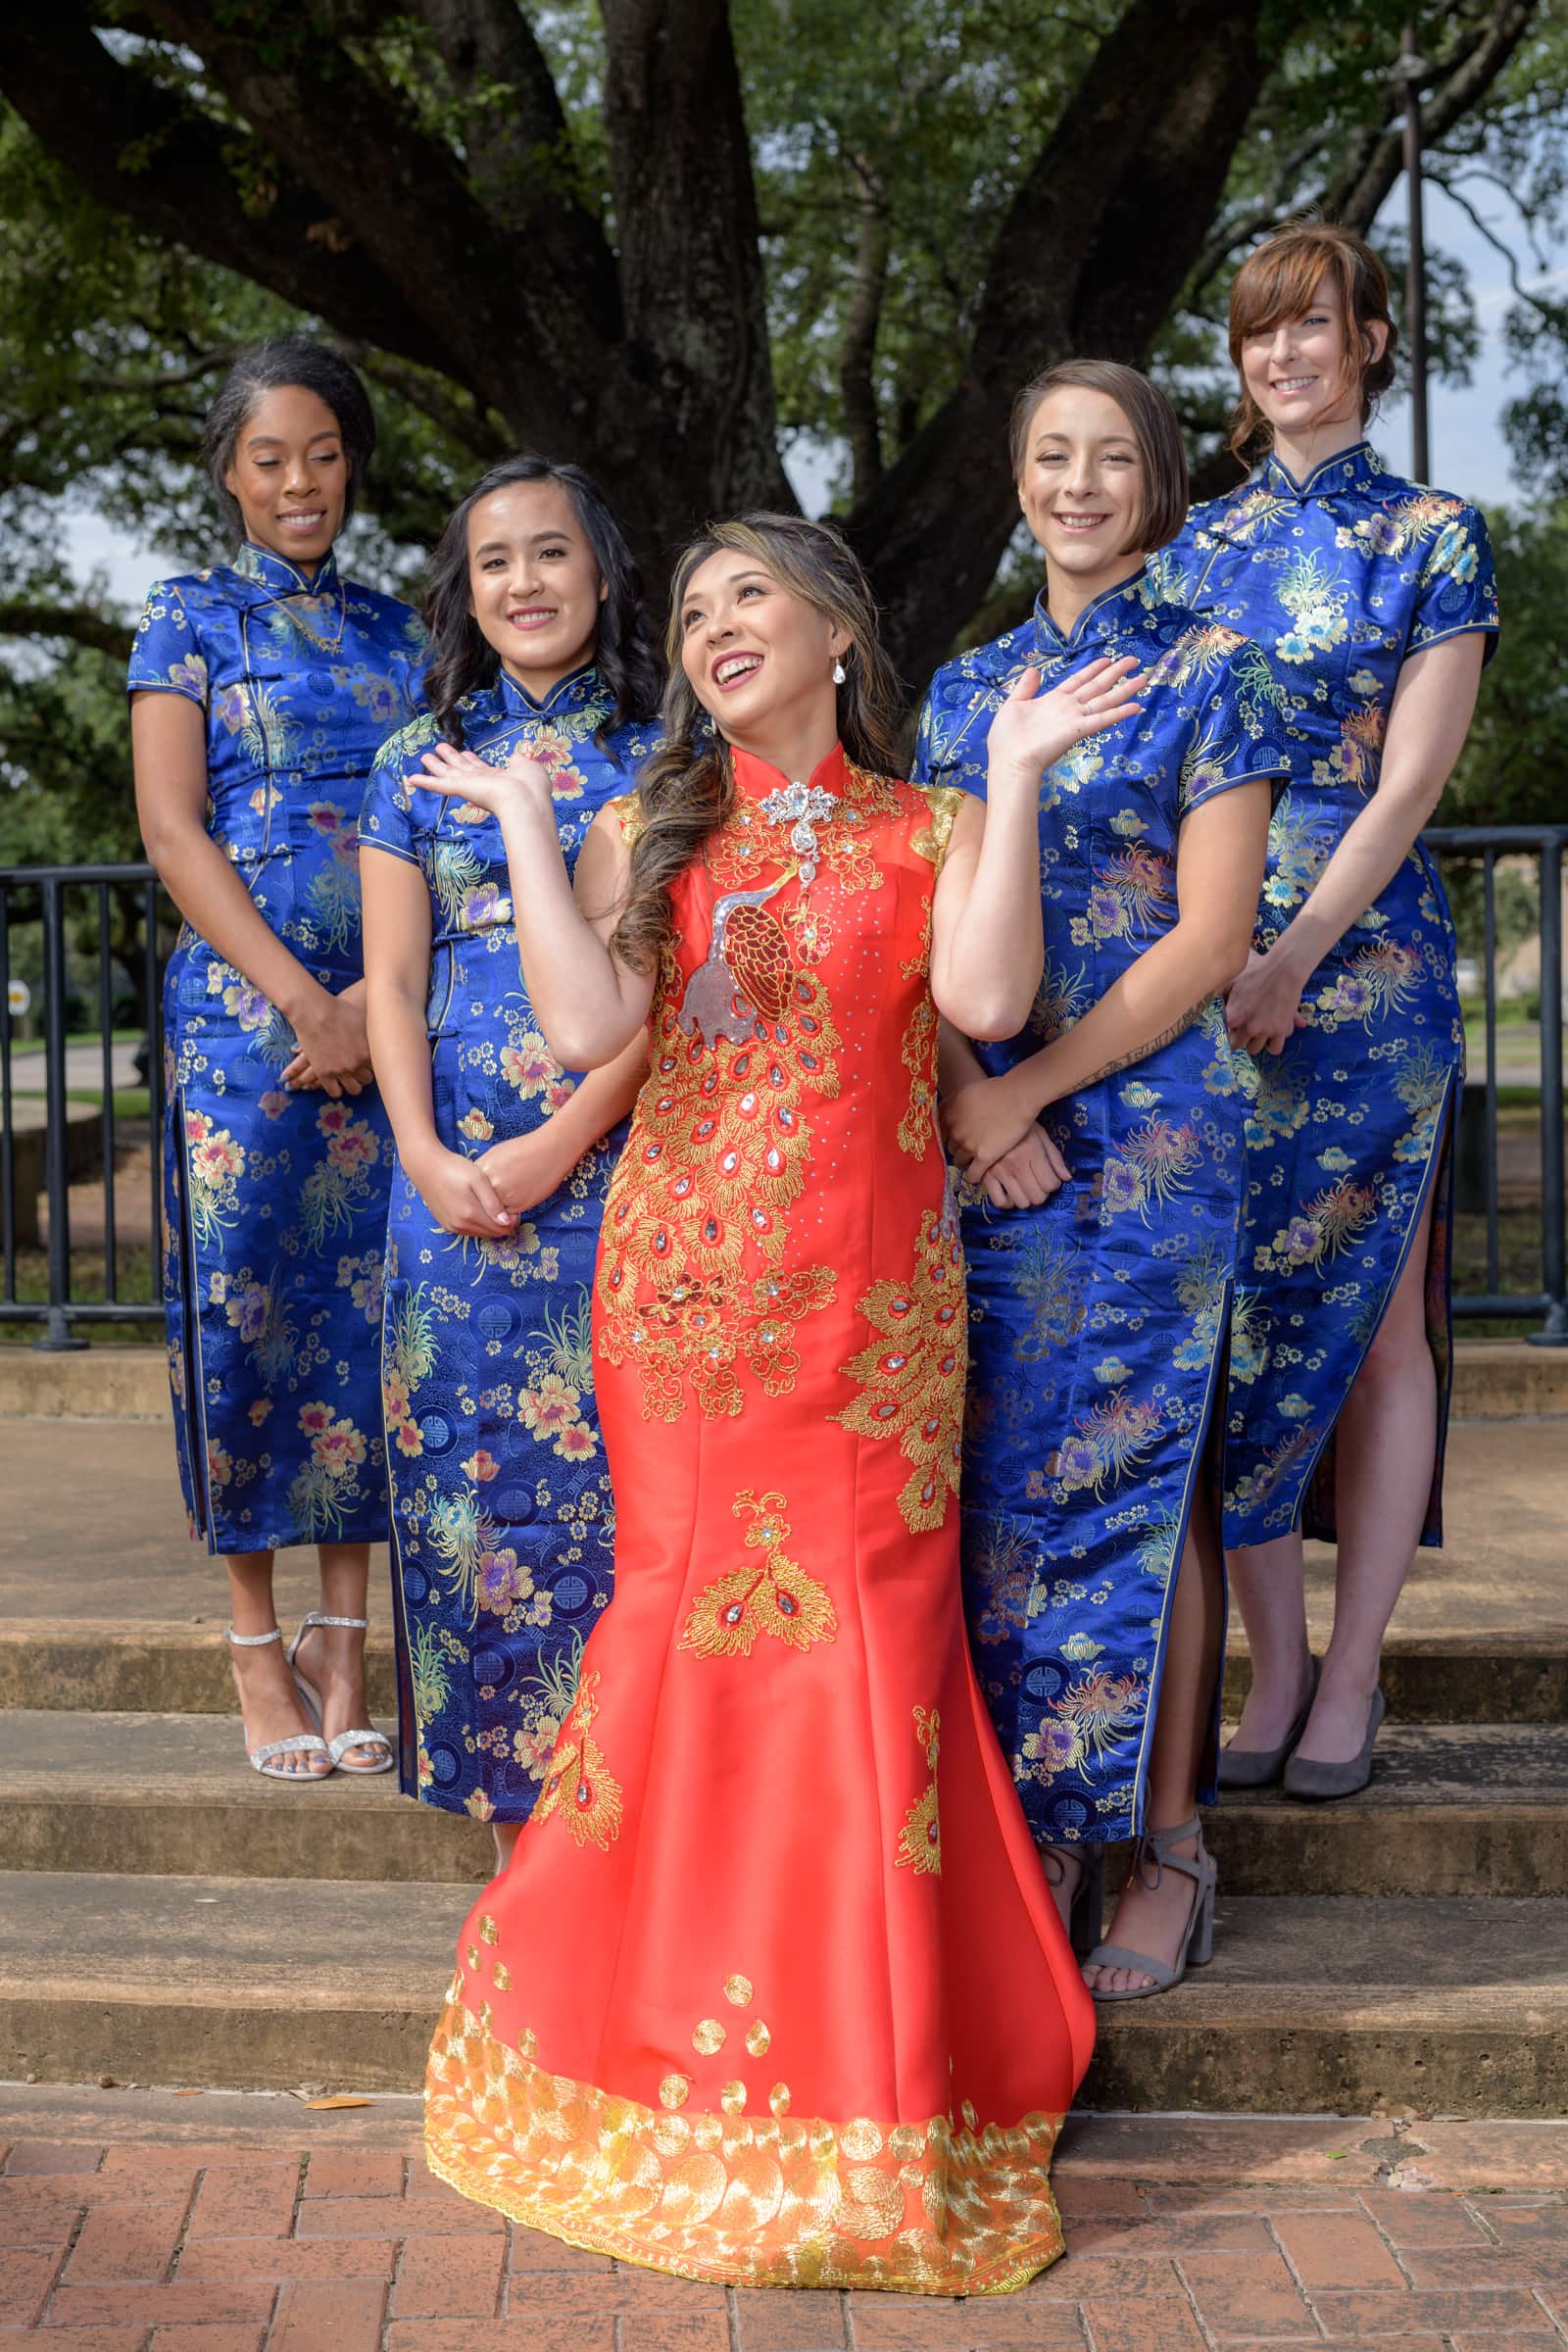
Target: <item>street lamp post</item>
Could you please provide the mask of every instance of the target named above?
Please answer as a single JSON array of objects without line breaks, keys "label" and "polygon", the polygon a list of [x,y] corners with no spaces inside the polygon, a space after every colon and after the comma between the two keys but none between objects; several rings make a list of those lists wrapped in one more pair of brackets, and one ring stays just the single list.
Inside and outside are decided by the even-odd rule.
[{"label": "street lamp post", "polygon": [[1422,132],[1419,86],[1426,70],[1417,48],[1414,19],[1405,22],[1396,74],[1403,93],[1403,158],[1408,203],[1408,256],[1405,309],[1409,352],[1412,423],[1412,474],[1419,483],[1430,481],[1430,466],[1422,159]]}]

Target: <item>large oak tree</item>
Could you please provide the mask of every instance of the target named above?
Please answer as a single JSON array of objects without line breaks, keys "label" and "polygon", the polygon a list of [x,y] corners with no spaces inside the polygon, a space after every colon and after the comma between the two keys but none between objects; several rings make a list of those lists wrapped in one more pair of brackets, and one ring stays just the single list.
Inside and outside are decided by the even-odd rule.
[{"label": "large oak tree", "polygon": [[[744,506],[795,504],[784,459],[793,435],[836,455],[844,518],[876,581],[901,667],[920,680],[983,603],[1017,517],[1002,453],[1009,398],[1024,375],[1074,350],[1161,365],[1211,448],[1220,414],[1212,330],[1235,261],[1269,223],[1306,202],[1367,229],[1401,172],[1396,62],[1406,0],[1290,7],[1279,0],[896,0],[849,11],[836,0],[616,0],[533,7],[503,0],[55,0],[0,19],[0,91],[63,186],[113,228],[106,266],[77,220],[71,270],[135,278],[134,330],[96,358],[101,416],[124,415],[120,457],[150,471],[187,462],[196,413],[223,355],[199,281],[252,288],[259,322],[303,317],[346,344],[429,434],[393,489],[394,532],[427,531],[445,478],[519,441],[590,464],[655,569],[694,521]],[[1562,93],[1561,36],[1544,0],[1460,0],[1421,12],[1424,113],[1439,161],[1482,167],[1522,107]],[[47,368],[0,429],[20,498],[67,486],[73,452],[49,426]],[[102,616],[34,593],[0,611],[0,630],[43,629],[102,644]],[[83,413],[92,409],[91,322],[65,318],[53,366]]]}]

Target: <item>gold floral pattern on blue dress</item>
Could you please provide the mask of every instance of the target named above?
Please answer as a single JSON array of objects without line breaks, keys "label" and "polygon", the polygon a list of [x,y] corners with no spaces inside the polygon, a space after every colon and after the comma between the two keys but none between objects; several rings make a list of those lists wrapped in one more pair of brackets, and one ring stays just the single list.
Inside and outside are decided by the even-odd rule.
[{"label": "gold floral pattern on blue dress", "polygon": [[[603,1199],[625,1133],[620,1126],[579,1161],[564,1184],[498,1240],[454,1236],[438,1226],[399,1163],[393,1177],[384,1306],[383,1405],[393,1497],[395,1604],[403,1789],[439,1808],[514,1823],[531,1814],[575,1696],[583,1643],[612,1591],[613,1517],[594,1393],[590,1307]],[[476,1157],[493,1144],[536,1132],[570,1097],[578,1080],[552,1059],[521,980],[506,852],[495,816],[424,786],[421,760],[439,734],[426,713],[384,745],[363,816],[365,841],[417,866],[429,889],[432,944],[427,1012],[435,1126],[446,1148]],[[613,700],[590,665],[536,704],[506,673],[460,703],[466,746],[497,766],[521,750],[549,770],[560,839],[569,868],[604,801],[627,791],[648,739],[631,727],[605,734]]]},{"label": "gold floral pattern on blue dress", "polygon": [[[391,1160],[391,1133],[374,1090],[339,1100],[278,1084],[297,1045],[285,1017],[184,924],[165,981],[164,1286],[178,1461],[191,1529],[215,1553],[386,1537],[387,1501],[378,1400],[380,1280]],[[357,839],[361,803],[378,745],[414,709],[425,633],[407,605],[341,577],[330,556],[310,580],[286,559],[247,543],[232,564],[156,584],[148,594],[131,656],[127,690],[177,693],[201,707],[207,731],[209,828],[270,926],[322,986],[336,994],[363,978]]]},{"label": "gold floral pattern on blue dress", "polygon": [[[1148,1740],[1162,1675],[1170,1598],[1211,1414],[1235,1269],[1246,1104],[1242,1068],[1215,999],[1180,1034],[1134,1065],[1053,1104],[1044,1121],[1070,1167],[1070,1181],[1041,1207],[1000,1211],[967,1197],[963,1214],[970,1322],[969,1412],[961,1497],[965,1600],[975,1667],[1032,1831],[1041,1843],[1121,1838],[1142,1825]],[[1265,657],[1238,632],[1168,602],[1148,570],[1093,602],[1065,640],[1041,605],[1027,623],[937,671],[921,715],[915,776],[984,794],[990,718],[1025,665],[1038,664],[1046,691],[1091,659],[1134,656],[1150,672],[1141,718],[1081,744],[1042,776],[1038,819],[1047,967],[1029,1026],[1013,1040],[975,1049],[988,1071],[999,1075],[1068,1030],[1177,918],[1176,853],[1183,817],[1215,794],[1285,773],[1282,688]]]},{"label": "gold floral pattern on blue dress", "polygon": [[[1433,1199],[1425,1312],[1440,1389],[1439,1440],[1423,1543],[1441,1543],[1442,1472],[1451,1370],[1451,1317],[1448,1291],[1451,1139],[1464,1054],[1451,919],[1432,857],[1418,841],[1385,890],[1315,969],[1300,999],[1305,1022],[1280,1054],[1259,1057],[1248,1129],[1244,1242],[1226,1420],[1224,1534],[1231,1546],[1268,1541],[1300,1524],[1308,1535],[1334,1540],[1335,1425],[1394,1291],[1425,1200]],[[1365,442],[1324,463],[1301,485],[1271,456],[1234,493],[1195,509],[1180,539],[1156,560],[1168,586],[1205,615],[1245,631],[1267,649],[1286,691],[1291,781],[1274,817],[1255,943],[1264,952],[1292,920],[1378,782],[1390,709],[1404,661],[1450,636],[1497,630],[1497,602],[1486,523],[1471,506],[1385,471]]]}]

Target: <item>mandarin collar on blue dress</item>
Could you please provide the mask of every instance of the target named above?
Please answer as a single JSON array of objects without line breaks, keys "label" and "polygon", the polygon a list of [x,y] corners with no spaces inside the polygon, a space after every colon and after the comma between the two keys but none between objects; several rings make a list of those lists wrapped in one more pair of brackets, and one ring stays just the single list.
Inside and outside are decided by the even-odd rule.
[{"label": "mandarin collar on blue dress", "polygon": [[334,548],[330,549],[311,576],[283,556],[247,540],[243,542],[230,567],[240,578],[270,591],[274,595],[323,595],[340,586]]},{"label": "mandarin collar on blue dress", "polygon": [[1271,450],[1251,478],[1276,496],[1303,503],[1310,498],[1340,495],[1365,488],[1380,469],[1370,444],[1364,439],[1319,464],[1299,484]]},{"label": "mandarin collar on blue dress", "polygon": [[1125,632],[1135,621],[1147,617],[1149,573],[1146,563],[1128,578],[1102,592],[1082,610],[1071,630],[1065,636],[1049,612],[1047,602],[1048,590],[1042,589],[1034,608],[1034,624],[1043,649],[1053,655],[1070,654],[1100,640]]},{"label": "mandarin collar on blue dress", "polygon": [[558,681],[543,698],[536,699],[501,666],[492,689],[500,714],[513,718],[542,718],[579,710],[599,699],[609,704],[609,692],[595,664],[591,662]]}]

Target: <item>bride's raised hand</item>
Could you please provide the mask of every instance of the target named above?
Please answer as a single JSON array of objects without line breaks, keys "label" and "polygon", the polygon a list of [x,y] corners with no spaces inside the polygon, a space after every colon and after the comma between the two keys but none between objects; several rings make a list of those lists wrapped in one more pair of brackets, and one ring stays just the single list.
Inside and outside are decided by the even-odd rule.
[{"label": "bride's raised hand", "polygon": [[1095,660],[1047,692],[1041,693],[1041,672],[1031,664],[1018,677],[992,722],[988,741],[989,766],[994,775],[1027,775],[1033,780],[1084,739],[1142,711],[1135,695],[1146,679],[1134,657]]},{"label": "bride's raised hand", "polygon": [[440,742],[424,754],[422,783],[429,788],[499,816],[506,808],[531,804],[551,808],[550,775],[543,765],[518,751],[503,765],[494,765],[472,751]]}]

